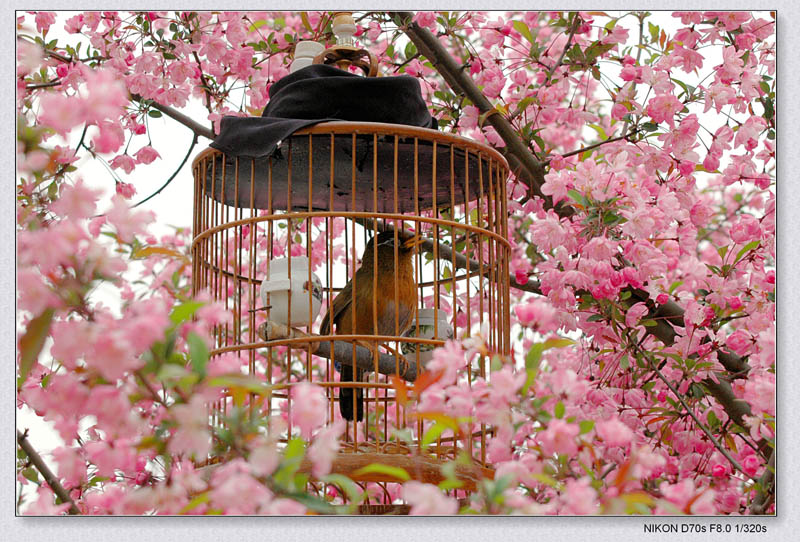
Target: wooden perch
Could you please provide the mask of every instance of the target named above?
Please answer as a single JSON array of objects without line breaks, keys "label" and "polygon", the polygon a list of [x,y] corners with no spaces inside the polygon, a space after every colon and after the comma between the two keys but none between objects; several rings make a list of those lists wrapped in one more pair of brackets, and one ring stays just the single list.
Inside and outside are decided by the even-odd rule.
[{"label": "wooden perch", "polygon": [[[403,480],[381,471],[362,470],[373,464],[390,466],[403,469],[411,479],[436,485],[445,480],[442,468],[446,461],[430,456],[370,452],[364,453],[338,452],[333,460],[330,473],[343,475],[357,482],[402,482]],[[463,483],[462,490],[476,491],[482,479],[494,480],[494,470],[477,464],[465,465],[457,464],[455,468],[455,477]],[[224,462],[205,465],[198,468],[199,475],[209,481],[214,471],[226,463]],[[305,456],[298,469],[299,473],[312,474],[313,463]]]},{"label": "wooden perch", "polygon": [[[362,345],[354,345],[351,341],[322,339],[317,335],[311,335],[282,324],[272,321],[267,321],[259,326],[258,333],[263,340],[268,342],[288,339],[309,338],[308,342],[293,343],[293,347],[301,348],[305,350],[310,349],[310,353],[343,364],[352,364],[354,348],[356,366],[368,372],[376,371],[375,356],[372,351]],[[411,382],[415,381],[418,375],[416,361],[410,361],[404,357],[397,357],[387,354],[378,354],[377,359],[377,372],[388,376],[396,375],[405,380]]]},{"label": "wooden perch", "polygon": [[[372,464],[386,465],[401,468],[414,480],[437,485],[446,479],[442,472],[442,466],[446,462],[435,458],[417,455],[406,455],[386,453],[338,453],[332,464],[331,473],[344,475],[357,482],[403,482],[399,478],[380,472],[370,472],[364,473],[358,472]],[[464,484],[460,489],[468,491],[476,491],[478,482],[483,479],[494,479],[494,470],[477,465],[456,465],[455,476]],[[304,458],[299,469],[301,473],[311,473],[312,465],[310,460]]]}]

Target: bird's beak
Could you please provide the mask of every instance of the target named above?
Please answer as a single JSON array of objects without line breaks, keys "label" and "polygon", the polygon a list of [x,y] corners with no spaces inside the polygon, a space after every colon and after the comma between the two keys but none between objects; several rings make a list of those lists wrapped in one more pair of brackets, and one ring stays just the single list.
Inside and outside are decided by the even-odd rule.
[{"label": "bird's beak", "polygon": [[423,238],[419,235],[415,235],[402,243],[403,248],[408,249],[420,244],[423,242]]}]

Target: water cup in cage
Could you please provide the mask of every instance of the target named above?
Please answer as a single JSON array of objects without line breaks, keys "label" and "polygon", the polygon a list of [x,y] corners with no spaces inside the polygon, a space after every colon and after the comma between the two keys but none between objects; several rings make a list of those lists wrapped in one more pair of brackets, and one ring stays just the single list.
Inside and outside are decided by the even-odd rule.
[{"label": "water cup in cage", "polygon": [[[315,274],[311,273],[309,282],[309,262],[307,257],[298,256],[290,258],[278,258],[270,261],[269,270],[269,278],[262,281],[260,293],[261,299],[264,305],[270,307],[269,319],[285,325],[300,326],[307,325],[315,320],[320,311],[322,300],[322,288],[320,280]],[[290,262],[291,260],[291,279],[289,276]],[[291,291],[291,312],[289,301]]]},{"label": "water cup in cage", "polygon": [[[418,317],[416,322],[412,322],[411,328],[404,335],[408,337],[416,337],[424,339],[435,339],[444,341],[453,338],[453,329],[449,322],[446,314],[436,309],[420,309],[418,313]],[[431,360],[433,355],[433,349],[437,347],[432,344],[407,342],[403,344],[402,351],[405,357],[410,361],[416,362],[417,358],[417,351],[419,351],[419,359],[420,363],[424,364]]]}]

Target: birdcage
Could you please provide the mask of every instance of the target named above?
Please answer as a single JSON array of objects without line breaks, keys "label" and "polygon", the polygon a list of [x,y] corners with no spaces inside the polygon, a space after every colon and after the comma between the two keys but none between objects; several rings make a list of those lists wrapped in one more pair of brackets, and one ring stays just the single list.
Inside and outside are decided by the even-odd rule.
[{"label": "birdcage", "polygon": [[[250,147],[250,156],[208,148],[194,160],[193,293],[207,291],[233,315],[231,321],[214,329],[215,347],[210,356],[237,356],[269,389],[265,397],[251,395],[247,408],[250,416],[281,416],[288,421],[273,437],[286,444],[297,431],[292,426],[293,388],[310,381],[327,391],[329,424],[343,415],[348,420],[333,471],[364,484],[376,484],[382,494],[359,509],[367,514],[399,510],[389,486],[398,482],[397,470],[374,468],[374,464],[400,468],[412,477],[432,483],[443,480],[442,465],[451,460],[462,487],[451,490],[457,498],[469,495],[478,479],[492,475],[485,448],[492,428],[468,420],[437,427],[443,417],[417,408],[418,392],[442,376],[425,370],[433,348],[452,338],[479,337],[492,353],[509,354],[509,287],[506,196],[507,163],[497,151],[462,137],[404,124],[334,121],[290,131],[292,135],[272,143],[269,152],[258,152],[252,125],[242,124],[247,135],[236,140]],[[487,378],[487,357],[481,354],[468,368],[459,385],[471,386],[474,377]],[[347,64],[364,53],[347,45],[320,55]],[[236,397],[228,397],[212,406],[213,423],[224,423]],[[362,63],[365,72],[374,73],[375,61]]]}]

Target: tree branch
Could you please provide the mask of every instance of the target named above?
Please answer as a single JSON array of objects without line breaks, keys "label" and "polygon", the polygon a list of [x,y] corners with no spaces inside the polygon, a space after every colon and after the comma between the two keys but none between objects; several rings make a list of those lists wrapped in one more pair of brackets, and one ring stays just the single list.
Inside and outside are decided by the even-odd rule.
[{"label": "tree branch", "polygon": [[[552,199],[541,192],[541,187],[544,183],[544,169],[542,165],[531,152],[516,130],[496,109],[489,101],[475,83],[431,32],[413,22],[413,12],[396,12],[402,20],[405,32],[417,48],[434,66],[454,91],[468,98],[486,118],[506,144],[505,149],[497,149],[504,154],[513,170],[519,172],[520,179],[528,185],[530,195],[538,196],[547,202],[548,206],[553,207]],[[566,216],[572,214],[571,208],[560,206],[562,213]]]},{"label": "tree branch", "polygon": [[763,515],[774,500],[775,494],[774,488],[775,458],[776,450],[773,449],[765,470],[758,482],[760,487],[760,492],[754,499],[749,507],[753,515]]},{"label": "tree branch", "polygon": [[74,515],[80,515],[80,511],[65,489],[54,474],[28,440],[28,432],[23,433],[17,430],[17,440],[18,444],[28,457],[33,465],[41,474],[48,485],[63,503],[69,503],[69,514]]},{"label": "tree branch", "polygon": [[140,95],[131,94],[131,99],[143,104],[147,101],[150,106],[160,111],[167,116],[186,126],[198,136],[206,137],[207,139],[214,140],[216,137],[213,130],[201,124],[184,114],[169,106],[163,105],[157,102],[143,99]]},{"label": "tree branch", "polygon": [[195,132],[189,149],[184,158],[178,167],[162,186],[149,196],[135,204],[131,207],[138,207],[154,197],[164,190],[172,181],[182,169],[192,152],[198,141],[198,134]]}]

